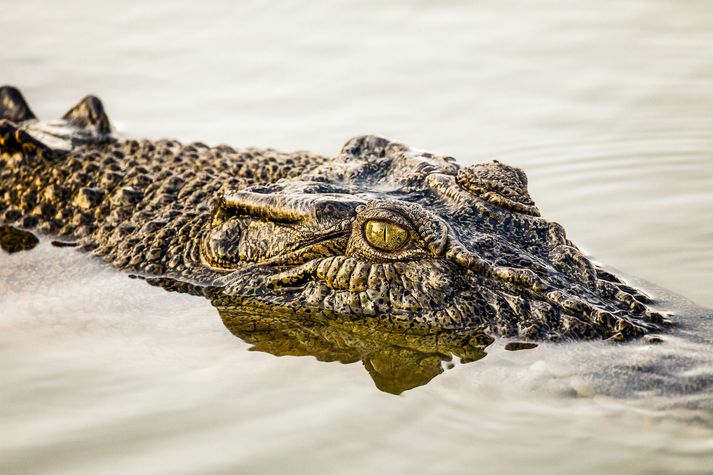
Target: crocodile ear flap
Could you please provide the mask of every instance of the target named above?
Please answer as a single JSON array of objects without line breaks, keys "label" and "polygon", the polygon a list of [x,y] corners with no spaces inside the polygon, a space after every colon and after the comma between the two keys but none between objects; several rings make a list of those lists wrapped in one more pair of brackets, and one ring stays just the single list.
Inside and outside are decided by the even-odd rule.
[{"label": "crocodile ear flap", "polygon": [[102,102],[96,96],[88,95],[66,113],[62,118],[72,126],[81,129],[87,133],[99,136],[107,135],[111,134],[111,125],[108,117],[105,112]]},{"label": "crocodile ear flap", "polygon": [[460,187],[480,198],[493,204],[516,212],[540,217],[540,213],[535,205],[527,189],[527,177],[521,169],[513,167],[494,161],[493,163],[473,165],[460,169],[456,176],[456,181]]},{"label": "crocodile ear flap", "polygon": [[24,98],[18,89],[12,86],[2,86],[0,89],[0,119],[4,119],[16,123],[35,119],[36,117],[27,104]]}]

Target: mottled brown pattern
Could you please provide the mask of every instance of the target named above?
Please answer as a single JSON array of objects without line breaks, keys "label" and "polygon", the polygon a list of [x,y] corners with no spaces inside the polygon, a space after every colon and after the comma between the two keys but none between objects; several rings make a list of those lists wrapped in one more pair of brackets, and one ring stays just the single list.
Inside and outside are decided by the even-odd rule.
[{"label": "mottled brown pattern", "polygon": [[[377,136],[351,138],[336,157],[328,158],[305,152],[284,153],[268,149],[234,149],[227,146],[185,145],[173,140],[139,141],[115,137],[100,100],[88,96],[58,122],[40,123],[17,90],[5,86],[0,93],[0,220],[5,223],[70,240],[115,266],[151,278],[171,289],[208,294],[218,308],[269,307],[296,318],[359,323],[362,328],[394,329],[404,333],[484,332],[530,339],[610,338],[620,340],[660,330],[669,321],[652,309],[650,298],[592,263],[566,237],[562,226],[543,219],[528,191],[524,171],[497,162],[461,167],[453,158],[419,151]],[[398,240],[380,248],[364,236],[366,227],[387,231]]]}]

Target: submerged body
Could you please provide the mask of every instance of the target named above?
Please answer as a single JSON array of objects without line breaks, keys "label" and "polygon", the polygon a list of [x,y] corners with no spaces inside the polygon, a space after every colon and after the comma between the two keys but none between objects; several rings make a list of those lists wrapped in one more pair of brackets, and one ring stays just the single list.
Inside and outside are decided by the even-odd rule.
[{"label": "submerged body", "polygon": [[407,333],[487,333],[531,339],[607,338],[624,339],[660,330],[668,321],[650,308],[650,298],[594,264],[568,240],[561,225],[543,219],[527,191],[527,180],[523,171],[497,162],[462,167],[452,158],[419,151],[377,136],[351,138],[336,157],[329,158],[305,152],[283,153],[268,149],[236,150],[226,146],[184,145],[174,141],[135,141],[114,137],[100,101],[88,96],[56,123],[39,123],[17,90],[7,87],[0,92],[0,221],[72,241],[118,267],[156,280],[168,288],[204,292],[220,308],[255,308],[303,318],[326,320]]}]

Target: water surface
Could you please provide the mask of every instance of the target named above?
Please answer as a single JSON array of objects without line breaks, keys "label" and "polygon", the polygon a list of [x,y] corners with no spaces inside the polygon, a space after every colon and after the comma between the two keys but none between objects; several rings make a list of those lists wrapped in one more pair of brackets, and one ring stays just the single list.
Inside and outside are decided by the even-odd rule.
[{"label": "water surface", "polygon": [[592,343],[549,345],[512,353],[500,339],[487,348],[487,356],[473,363],[448,365],[427,384],[396,395],[378,390],[368,365],[249,351],[250,344],[232,335],[207,300],[167,292],[112,270],[73,249],[53,247],[46,238],[33,250],[0,257],[0,472],[43,474],[147,473],[456,473],[481,472],[598,473],[607,472],[702,473],[713,467],[713,332],[709,313],[696,307],[713,307],[713,35],[713,1],[547,1],[528,2],[312,2],[309,7],[297,2],[123,2],[114,4],[80,1],[15,3],[3,9],[2,26],[7,45],[0,52],[0,81],[20,86],[38,117],[55,118],[88,92],[100,95],[120,132],[127,135],[310,150],[333,155],[350,136],[373,132],[458,158],[463,164],[496,159],[526,169],[531,193],[545,217],[563,223],[571,239],[602,262],[645,281],[641,284],[679,315],[680,327],[660,345]]}]

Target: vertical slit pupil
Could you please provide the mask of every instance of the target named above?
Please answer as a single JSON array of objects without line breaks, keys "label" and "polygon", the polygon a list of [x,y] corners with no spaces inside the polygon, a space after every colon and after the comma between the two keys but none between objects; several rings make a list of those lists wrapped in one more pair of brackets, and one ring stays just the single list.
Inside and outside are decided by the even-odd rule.
[{"label": "vertical slit pupil", "polygon": [[404,246],[409,238],[409,234],[407,230],[400,226],[386,221],[376,219],[366,222],[364,229],[364,235],[366,239],[372,246],[385,251],[394,251]]}]

